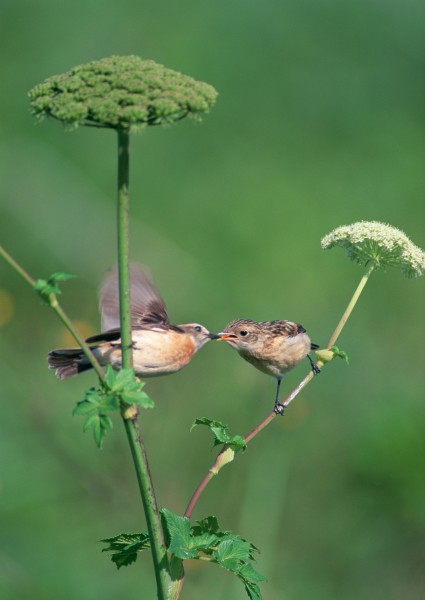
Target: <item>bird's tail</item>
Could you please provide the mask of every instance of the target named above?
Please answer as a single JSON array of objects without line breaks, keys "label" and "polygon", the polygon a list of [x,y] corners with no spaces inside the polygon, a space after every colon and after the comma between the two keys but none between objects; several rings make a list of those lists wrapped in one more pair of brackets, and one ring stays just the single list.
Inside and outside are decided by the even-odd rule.
[{"label": "bird's tail", "polygon": [[65,379],[78,374],[84,371],[91,369],[91,365],[80,348],[70,348],[66,349],[57,349],[48,353],[48,367],[55,370],[55,374],[58,379]]}]

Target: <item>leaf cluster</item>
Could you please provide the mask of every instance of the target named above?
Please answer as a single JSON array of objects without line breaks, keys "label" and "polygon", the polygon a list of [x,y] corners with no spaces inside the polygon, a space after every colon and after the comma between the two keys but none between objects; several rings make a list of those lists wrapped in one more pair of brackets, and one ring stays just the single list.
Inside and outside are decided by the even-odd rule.
[{"label": "leaf cluster", "polygon": [[[209,516],[196,522],[194,526],[190,525],[189,519],[175,514],[167,509],[162,509],[161,513],[167,548],[175,557],[182,560],[193,559],[213,563],[235,574],[243,583],[248,596],[252,600],[261,600],[262,596],[258,584],[266,578],[256,571],[251,562],[255,560],[254,554],[259,550],[250,542],[231,532],[222,530],[215,516]],[[119,569],[136,561],[138,552],[150,547],[149,534],[121,534],[101,541],[109,545],[102,550],[112,552],[111,559]]]},{"label": "leaf cluster", "polygon": [[203,417],[204,418],[197,418],[192,425],[191,430],[198,425],[204,425],[208,427],[213,434],[214,438],[214,442],[213,446],[224,444],[229,447],[230,447],[236,452],[241,450],[245,450],[247,444],[242,436],[239,435],[231,436],[227,433],[228,426],[219,421],[214,420]]},{"label": "leaf cluster", "polygon": [[135,404],[143,408],[152,408],[155,404],[142,389],[146,383],[136,379],[134,369],[122,369],[117,372],[109,365],[106,371],[105,379],[101,381],[98,388],[90,388],[86,393],[84,399],[77,404],[73,413],[85,416],[84,431],[91,429],[98,447],[102,448],[105,436],[113,426],[112,421],[108,414],[113,411],[119,410],[125,405]]},{"label": "leaf cluster", "polygon": [[335,345],[331,347],[331,351],[338,357],[345,361],[348,365],[349,363],[349,359],[348,354],[344,351],[340,349],[336,346]]},{"label": "leaf cluster", "polygon": [[55,272],[47,279],[37,279],[34,284],[34,289],[40,297],[43,303],[50,305],[52,301],[51,295],[59,295],[62,293],[58,285],[59,282],[63,282],[76,277],[75,275],[62,272]]}]

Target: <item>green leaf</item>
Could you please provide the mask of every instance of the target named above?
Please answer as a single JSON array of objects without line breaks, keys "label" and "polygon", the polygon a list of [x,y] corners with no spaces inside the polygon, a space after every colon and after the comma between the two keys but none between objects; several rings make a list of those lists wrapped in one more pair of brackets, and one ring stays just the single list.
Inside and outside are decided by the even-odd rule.
[{"label": "green leaf", "polygon": [[259,582],[266,581],[266,578],[255,570],[253,566],[249,563],[245,563],[238,571],[238,575],[244,578],[244,579],[248,579],[252,581]]},{"label": "green leaf", "polygon": [[56,272],[50,276],[47,280],[41,278],[36,280],[34,286],[34,290],[38,293],[44,303],[51,304],[51,295],[58,295],[62,293],[56,282],[64,281],[76,277],[73,275],[61,272]]},{"label": "green leaf", "polygon": [[261,592],[258,585],[252,581],[246,580],[242,577],[240,577],[240,578],[244,584],[245,588],[246,591],[250,600],[262,600],[262,597]]},{"label": "green leaf", "polygon": [[144,408],[154,408],[154,402],[145,392],[141,391],[123,391],[120,395],[123,401],[129,404],[136,404]]},{"label": "green leaf", "polygon": [[145,382],[138,380],[133,369],[122,369],[117,372],[113,370],[109,365],[106,372],[106,380],[103,386],[106,397],[112,401],[112,397],[118,408],[120,400],[129,404],[137,404],[143,408],[154,408],[154,401],[141,389],[145,386]]},{"label": "green leaf", "polygon": [[76,275],[63,272],[54,272],[49,278],[49,282],[55,283],[61,281],[66,281],[71,279],[76,278]]},{"label": "green leaf", "polygon": [[201,535],[205,533],[211,534],[215,534],[220,532],[218,521],[216,517],[211,515],[203,519],[196,521],[197,524],[192,527],[193,535]]},{"label": "green leaf", "polygon": [[135,371],[131,368],[125,368],[127,369],[122,369],[115,373],[114,374],[114,379],[113,384],[110,391],[117,392],[121,391],[127,388],[133,389],[135,383]]},{"label": "green leaf", "polygon": [[233,571],[239,570],[240,562],[238,561],[245,561],[250,559],[250,546],[249,542],[244,541],[239,538],[234,538],[232,539],[225,539],[221,541],[217,549],[213,554],[213,555],[217,560],[220,565],[226,569]]},{"label": "green leaf", "polygon": [[40,278],[36,280],[34,284],[34,289],[37,291],[41,291],[48,285],[47,280],[45,280]]},{"label": "green leaf", "polygon": [[85,433],[88,429],[93,428],[99,427],[99,425],[97,422],[100,418],[98,413],[97,412],[93,412],[85,421],[83,426],[83,430]]},{"label": "green leaf", "polygon": [[167,509],[162,509],[161,513],[164,519],[169,539],[169,544],[168,548],[171,553],[181,559],[194,558],[198,557],[198,552],[191,538],[190,523],[188,518],[179,516]]},{"label": "green leaf", "polygon": [[336,346],[332,346],[330,350],[334,352],[334,354],[342,359],[348,364],[349,364],[349,359],[347,353],[341,350]]},{"label": "green leaf", "polygon": [[[242,582],[248,595],[251,600],[263,600],[258,584],[266,578],[256,571],[249,561],[253,559],[253,553],[259,551],[253,544],[233,533],[221,530],[216,517],[209,516],[197,521],[195,525],[191,527],[188,518],[177,515],[167,509],[161,509],[161,516],[168,550],[178,559],[182,560],[190,558],[208,560],[234,573]],[[149,536],[145,534],[122,534],[117,537],[101,540],[110,545],[102,551],[113,551],[112,559],[118,567],[130,564],[136,560],[139,551],[149,547]]]},{"label": "green leaf", "polygon": [[94,438],[97,445],[101,450],[103,446],[104,439],[107,433],[113,426],[111,419],[106,415],[99,412],[95,410],[93,413],[88,416],[84,423],[83,427],[83,431],[85,432],[90,429],[92,429]]},{"label": "green leaf", "polygon": [[107,548],[102,549],[102,552],[112,552],[111,560],[115,563],[118,569],[123,566],[127,566],[136,561],[138,552],[142,551],[150,547],[150,539],[148,533],[142,533],[140,534],[121,534],[112,538],[101,540],[101,542],[108,544]]},{"label": "green leaf", "polygon": [[85,415],[89,414],[95,410],[96,410],[91,403],[85,400],[81,400],[83,401],[78,402],[74,409],[72,414],[75,415],[79,414],[80,415]]},{"label": "green leaf", "polygon": [[114,370],[111,365],[108,365],[106,369],[105,377],[105,381],[109,390],[112,390],[115,380],[116,376],[116,372]]},{"label": "green leaf", "polygon": [[206,418],[197,418],[192,425],[191,430],[198,425],[206,425],[214,435],[214,446],[222,444],[232,447],[235,452],[246,449],[246,444],[242,436],[239,435],[231,436],[227,433],[228,426],[219,421],[213,420]]}]

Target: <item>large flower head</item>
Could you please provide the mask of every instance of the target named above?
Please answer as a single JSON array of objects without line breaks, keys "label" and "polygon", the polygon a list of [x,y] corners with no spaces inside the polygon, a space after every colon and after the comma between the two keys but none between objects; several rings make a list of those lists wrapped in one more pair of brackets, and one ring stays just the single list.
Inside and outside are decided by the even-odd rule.
[{"label": "large flower head", "polygon": [[149,125],[171,124],[187,116],[198,117],[208,112],[216,100],[217,93],[212,86],[162,66],[151,60],[143,60],[136,56],[114,56],[75,67],[63,74],[53,76],[33,88],[29,93],[33,112],[39,116],[51,116],[73,127],[80,125],[132,130],[142,128]]},{"label": "large flower head", "polygon": [[339,245],[344,248],[349,258],[361,264],[373,263],[376,267],[383,266],[389,266],[398,267],[406,277],[417,277],[422,275],[425,268],[425,253],[408,238],[405,233],[395,227],[374,221],[361,221],[351,225],[338,227],[322,239],[321,244],[323,249],[329,249]]}]

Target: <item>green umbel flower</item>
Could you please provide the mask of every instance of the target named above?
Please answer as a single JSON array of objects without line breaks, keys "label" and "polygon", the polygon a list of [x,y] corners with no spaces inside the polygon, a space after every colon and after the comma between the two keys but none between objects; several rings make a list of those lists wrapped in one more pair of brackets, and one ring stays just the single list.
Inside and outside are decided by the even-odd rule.
[{"label": "green umbel flower", "polygon": [[74,67],[64,74],[53,76],[33,88],[29,93],[33,112],[40,117],[51,116],[73,127],[81,125],[132,130],[140,129],[149,125],[171,124],[188,116],[198,118],[209,111],[215,102],[217,93],[213,87],[160,65],[151,60],[143,60],[136,56],[114,56]]},{"label": "green umbel flower", "polygon": [[322,239],[321,244],[323,249],[329,249],[339,245],[344,248],[349,258],[361,264],[373,263],[376,267],[383,266],[390,266],[399,268],[406,277],[420,277],[425,269],[425,252],[417,246],[400,229],[375,221],[361,221],[351,225],[338,227]]}]

